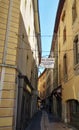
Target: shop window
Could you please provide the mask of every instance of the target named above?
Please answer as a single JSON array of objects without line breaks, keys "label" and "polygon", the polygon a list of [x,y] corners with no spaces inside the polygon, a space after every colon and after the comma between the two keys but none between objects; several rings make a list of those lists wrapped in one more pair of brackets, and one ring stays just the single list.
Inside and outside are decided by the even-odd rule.
[{"label": "shop window", "polygon": [[72,114],[74,114],[79,113],[79,105],[78,101],[73,99],[73,100],[70,101],[70,109]]},{"label": "shop window", "polygon": [[74,0],[72,8],[72,22],[74,23],[76,19],[77,15],[76,2],[76,0]]},{"label": "shop window", "polygon": [[79,41],[78,34],[75,38],[74,43],[74,59],[75,65],[79,63]]}]

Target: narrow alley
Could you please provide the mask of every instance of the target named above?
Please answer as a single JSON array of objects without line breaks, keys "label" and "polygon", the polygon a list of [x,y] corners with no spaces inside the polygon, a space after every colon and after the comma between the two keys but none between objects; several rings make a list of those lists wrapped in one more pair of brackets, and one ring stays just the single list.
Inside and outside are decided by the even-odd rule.
[{"label": "narrow alley", "polygon": [[79,0],[0,0],[0,130],[75,130],[79,130]]},{"label": "narrow alley", "polygon": [[57,118],[51,115],[53,114],[49,113],[48,113],[44,110],[40,111],[38,111],[32,119],[30,125],[24,130],[76,130],[76,128],[72,128],[72,127],[67,125],[63,123]]}]

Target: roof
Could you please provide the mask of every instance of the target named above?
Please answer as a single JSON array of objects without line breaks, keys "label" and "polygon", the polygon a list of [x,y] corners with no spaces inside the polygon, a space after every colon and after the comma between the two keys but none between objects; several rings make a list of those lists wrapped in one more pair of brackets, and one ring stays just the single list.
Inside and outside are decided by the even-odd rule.
[{"label": "roof", "polygon": [[38,80],[43,76],[46,71],[46,69],[44,69],[44,70],[38,78]]},{"label": "roof", "polygon": [[54,29],[52,41],[51,50],[53,50],[54,49],[55,41],[57,34],[56,36],[57,33],[60,21],[60,18],[62,11],[65,1],[66,0],[59,0],[59,2],[56,16]]}]

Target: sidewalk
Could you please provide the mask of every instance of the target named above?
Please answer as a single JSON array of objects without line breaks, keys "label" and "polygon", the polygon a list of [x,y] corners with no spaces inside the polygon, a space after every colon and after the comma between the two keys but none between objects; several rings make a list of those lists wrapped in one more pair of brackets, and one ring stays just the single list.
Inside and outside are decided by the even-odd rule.
[{"label": "sidewalk", "polygon": [[31,122],[30,125],[24,130],[77,130],[77,129],[70,127],[69,127],[65,124],[60,121],[55,117],[54,117],[50,114],[49,114],[45,111],[39,111],[34,117]]},{"label": "sidewalk", "polygon": [[38,111],[34,116],[31,121],[30,124],[25,130],[41,130],[41,125],[40,127],[42,115],[42,111]]},{"label": "sidewalk", "polygon": [[41,122],[42,126],[42,129],[40,130],[78,130],[74,128],[72,127],[68,126],[60,121],[58,118],[54,117],[50,114],[48,114],[44,111],[43,110],[42,118],[43,122]]}]

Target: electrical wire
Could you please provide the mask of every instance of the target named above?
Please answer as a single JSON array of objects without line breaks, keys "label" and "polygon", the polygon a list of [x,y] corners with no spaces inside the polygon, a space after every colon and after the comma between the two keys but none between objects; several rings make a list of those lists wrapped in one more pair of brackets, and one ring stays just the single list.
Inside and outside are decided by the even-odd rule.
[{"label": "electrical wire", "polygon": [[[61,53],[61,52],[69,52],[69,51],[73,51],[74,49],[72,48],[72,49],[68,49],[69,50],[55,51],[55,52],[58,52]],[[42,50],[42,52],[53,52],[54,51]],[[23,38],[21,38],[21,36],[18,35],[22,41],[23,40],[24,43],[26,43],[28,45],[26,42],[23,40]],[[24,48],[24,50],[29,50],[30,49]],[[37,51],[37,50],[33,50],[33,51]],[[48,35],[49,37],[50,35]],[[21,49],[20,47],[19,49]],[[47,35],[44,35],[47,36]],[[16,34],[17,35],[17,34]]]},{"label": "electrical wire", "polygon": [[[21,36],[17,34],[16,35],[21,39],[19,40],[24,40],[22,41],[30,48],[24,48],[18,47],[14,47],[16,50],[16,48],[26,50],[31,50],[30,45],[29,47],[29,43],[28,45],[26,41],[24,41],[25,40],[21,37],[24,35]],[[75,50],[73,49],[74,48],[70,49],[59,51],[54,51],[57,52],[61,53],[62,51],[62,53],[65,52],[69,52]],[[44,53],[48,52],[51,53],[49,52],[54,52],[52,51],[44,50],[40,51]],[[33,50],[31,51],[39,51],[37,50],[31,49]],[[47,36],[46,34],[45,36]],[[49,34],[48,36],[50,36]],[[12,44],[14,44],[13,42]],[[13,36],[13,38],[14,38],[14,37]]]},{"label": "electrical wire", "polygon": [[[39,37],[37,36],[42,37],[54,37],[55,42],[56,41],[55,37],[57,36],[58,37],[63,37],[63,35],[61,35],[54,33],[53,35],[51,34],[43,34],[31,35],[27,35],[25,36],[24,34],[18,34],[17,33],[15,34],[19,36],[23,36],[24,35],[26,38],[26,36],[29,37]],[[73,37],[75,35],[70,34],[68,35],[65,36],[67,37]]]},{"label": "electrical wire", "polygon": [[[20,47],[14,47],[19,49],[23,49],[23,50],[31,50],[30,46],[29,46],[26,41],[24,41],[24,39],[22,38],[23,37],[18,35],[19,38],[20,38],[21,40],[23,40],[24,43],[29,46],[29,48],[20,48]],[[68,49],[69,50],[55,51],[55,52],[59,52],[60,54],[61,52],[70,52],[70,51],[73,51],[74,49]],[[51,35],[41,35],[45,37],[50,37]],[[42,50],[42,52],[50,52],[50,51],[48,51],[46,50],[46,51]],[[37,50],[32,50],[32,51],[37,51]],[[31,37],[34,37],[34,36],[31,36]],[[9,49],[12,49],[12,48],[9,48]],[[40,68],[43,68],[43,67],[40,67]],[[52,53],[53,51],[51,51]],[[10,59],[9,61],[11,61]],[[13,61],[14,63],[15,61]],[[9,55],[8,53],[7,53]],[[17,34],[16,34],[17,35]],[[70,36],[71,36],[71,35]],[[2,47],[2,46],[1,46]],[[8,47],[7,47],[8,48]],[[30,49],[29,48],[30,48]],[[0,52],[1,53],[1,52]],[[44,57],[44,56],[43,56]],[[1,58],[2,59],[2,58]],[[8,60],[8,59],[7,59]]]},{"label": "electrical wire", "polygon": [[[65,52],[69,52],[75,50],[73,49],[68,49],[68,50],[56,51],[54,52],[61,52],[59,53],[63,52],[61,53]],[[29,50],[30,50],[30,49],[17,47],[18,49]],[[49,52],[51,51],[42,50],[44,51],[40,51],[43,52]],[[35,51],[35,50],[31,50],[34,51]],[[51,52],[53,52],[52,50]],[[37,51],[38,50],[36,50],[36,51]],[[48,56],[49,56],[49,55],[48,54]]]}]

